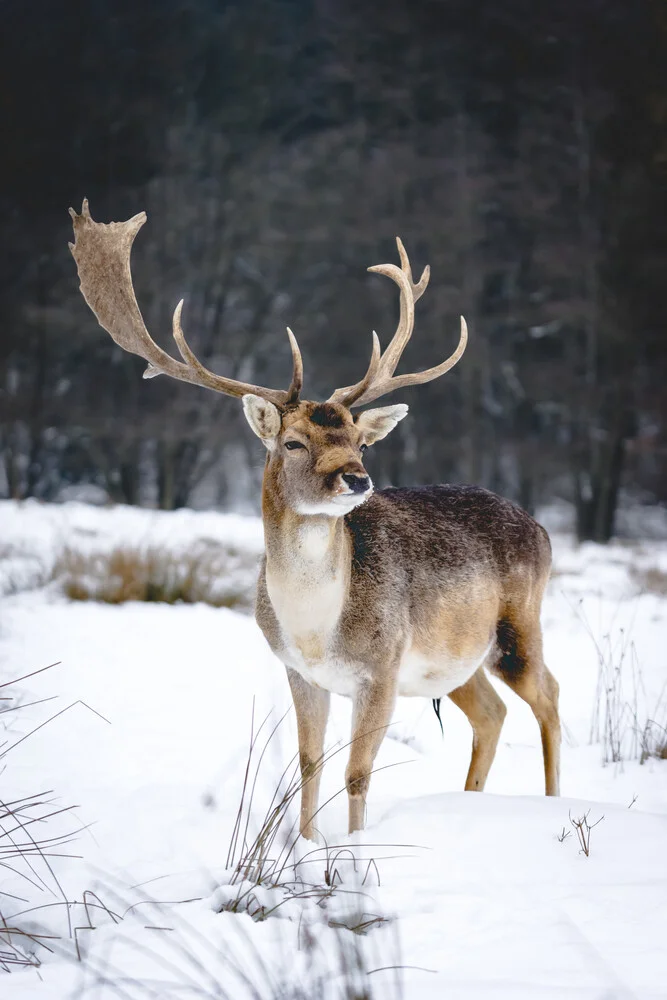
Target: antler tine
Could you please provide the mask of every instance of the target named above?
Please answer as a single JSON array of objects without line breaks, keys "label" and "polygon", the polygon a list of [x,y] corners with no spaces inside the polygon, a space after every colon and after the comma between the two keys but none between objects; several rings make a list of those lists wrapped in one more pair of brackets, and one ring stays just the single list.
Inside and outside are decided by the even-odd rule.
[{"label": "antler tine", "polygon": [[303,363],[301,353],[296,338],[291,329],[287,326],[287,332],[290,344],[292,354],[293,370],[292,380],[286,394],[285,406],[294,406],[298,402],[303,383]]},{"label": "antler tine", "polygon": [[414,326],[414,304],[423,294],[428,284],[430,276],[430,268],[426,265],[418,282],[414,284],[409,258],[401,239],[396,236],[396,240],[401,266],[386,264],[370,266],[367,271],[383,274],[390,278],[398,285],[400,292],[400,313],[398,326],[390,343],[379,359],[376,373],[371,376],[369,369],[363,379],[353,386],[337,389],[329,399],[333,402],[339,402],[346,406],[361,405],[362,400],[367,401],[373,382],[384,382],[392,377],[404,350],[412,334]]},{"label": "antler tine", "polygon": [[438,365],[424,371],[420,372],[379,379],[373,382],[366,391],[357,398],[354,405],[363,405],[371,402],[400,388],[424,384],[437,378],[449,371],[461,358],[467,346],[468,336],[467,324],[463,316],[460,316],[460,338],[457,347],[449,357]]},{"label": "antler tine", "polygon": [[146,221],[146,215],[143,211],[126,222],[105,224],[95,222],[90,215],[88,200],[84,199],[80,216],[70,208],[76,243],[68,244],[77,264],[82,294],[101,325],[120,347],[145,359],[149,363],[143,377],[148,378],[163,374],[237,397],[250,393],[260,396],[282,409],[296,402],[302,385],[303,367],[298,345],[292,332],[288,330],[293,362],[292,381],[288,390],[276,390],[216,375],[200,363],[187,343],[181,326],[182,300],[178,303],[173,315],[173,335],[183,362],[179,362],[164,351],[153,341],[144,323],[133,288],[130,264],[131,249],[137,233]]},{"label": "antler tine", "polygon": [[350,408],[357,400],[370,386],[376,377],[379,369],[381,358],[381,347],[377,333],[372,331],[372,353],[367,371],[362,380],[354,385],[337,389],[329,398],[329,402],[339,403]]},{"label": "antler tine", "polygon": [[415,302],[422,296],[428,285],[430,277],[430,266],[426,265],[417,284],[413,284],[411,267],[408,256],[403,243],[400,237],[396,237],[397,246],[401,263],[401,268],[407,276],[410,282],[413,293],[413,301]]},{"label": "antler tine", "polygon": [[400,268],[393,264],[376,265],[368,268],[370,272],[379,273],[391,278],[400,288],[400,314],[398,326],[390,343],[382,355],[379,376],[387,378],[392,376],[414,329],[414,305],[426,289],[430,276],[430,266],[426,266],[418,283],[414,284],[408,255],[400,237],[395,237],[401,263]]}]

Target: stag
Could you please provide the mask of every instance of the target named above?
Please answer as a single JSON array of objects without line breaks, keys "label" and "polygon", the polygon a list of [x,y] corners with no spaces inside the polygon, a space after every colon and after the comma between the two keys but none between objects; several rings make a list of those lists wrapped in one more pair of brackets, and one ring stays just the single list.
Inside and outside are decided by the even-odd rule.
[{"label": "stag", "polygon": [[530,706],[541,729],[546,795],[558,795],[560,735],[558,684],[543,662],[540,608],[552,561],[547,531],[515,504],[477,486],[447,485],[376,490],[364,464],[366,448],[385,438],[409,410],[404,403],[351,412],[399,389],[428,383],[449,371],[464,354],[468,331],[462,317],[458,347],[443,363],[416,374],[393,374],[413,331],[415,305],[430,281],[428,266],[415,284],[404,245],[397,239],[400,266],[385,263],[368,269],[394,281],[400,292],[400,318],[394,335],[384,352],[375,333],[367,372],[357,384],[335,390],[325,403],[300,399],[304,371],[297,341],[288,328],[294,370],[288,390],[272,389],[216,375],[200,363],[186,342],[181,325],[182,300],[173,314],[173,335],[182,360],[176,360],[157,345],[147,331],[133,289],[130,264],[132,243],[147,217],[143,212],[123,223],[94,223],[85,200],[80,215],[71,209],[76,242],[70,246],[77,265],[82,293],[101,325],[119,346],[148,362],[144,378],[163,374],[242,399],[246,419],[267,450],[262,492],[262,511],[266,548],[257,588],[256,619],[272,650],[285,665],[296,712],[302,785],[300,828],[303,837],[314,839],[321,767],[331,692],[349,697],[353,704],[352,736],[346,774],[350,832],[363,828],[371,771],[399,695],[433,699],[436,706],[445,695],[466,714],[474,734],[465,790],[482,791],[493,760],[506,709],[485,671],[498,676]]}]

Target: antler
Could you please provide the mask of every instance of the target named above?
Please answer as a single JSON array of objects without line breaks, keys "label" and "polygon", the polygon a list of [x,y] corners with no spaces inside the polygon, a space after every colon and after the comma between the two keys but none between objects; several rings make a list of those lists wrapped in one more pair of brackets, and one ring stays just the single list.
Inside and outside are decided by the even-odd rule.
[{"label": "antler", "polygon": [[251,393],[266,399],[282,409],[297,403],[303,380],[303,366],[298,344],[291,330],[287,330],[292,352],[293,366],[292,380],[288,390],[275,390],[216,375],[201,364],[186,342],[181,325],[182,300],[177,304],[173,317],[173,335],[183,362],[176,361],[153,341],[145,326],[133,288],[130,266],[130,253],[136,235],[146,221],[146,212],[141,212],[126,222],[105,224],[95,222],[90,215],[88,200],[84,199],[80,216],[70,207],[76,243],[68,244],[77,264],[82,294],[101,325],[120,347],[145,359],[148,363],[144,379],[163,374],[237,397]]},{"label": "antler", "polygon": [[367,270],[389,276],[400,288],[400,318],[395,334],[384,353],[378,358],[376,354],[377,335],[373,333],[374,342],[372,360],[364,378],[353,386],[337,389],[328,400],[348,407],[363,405],[400,388],[423,384],[437,378],[447,372],[460,360],[467,343],[467,326],[462,316],[459,344],[451,356],[439,365],[418,373],[394,376],[394,372],[405,348],[412,335],[414,324],[414,305],[426,289],[430,276],[430,268],[426,266],[417,284],[413,283],[411,267],[408,256],[401,240],[396,238],[401,265],[387,264],[371,266]]}]

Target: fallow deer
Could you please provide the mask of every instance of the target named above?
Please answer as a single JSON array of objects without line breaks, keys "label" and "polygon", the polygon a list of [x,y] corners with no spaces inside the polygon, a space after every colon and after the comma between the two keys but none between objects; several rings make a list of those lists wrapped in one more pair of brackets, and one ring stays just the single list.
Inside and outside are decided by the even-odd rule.
[{"label": "fallow deer", "polygon": [[313,839],[325,732],[331,691],[353,700],[352,740],[346,773],[350,832],[363,828],[367,793],[374,760],[392,716],[397,695],[450,699],[467,715],[473,730],[472,754],[465,790],[483,790],[507,709],[484,672],[488,668],[530,705],[541,731],[547,795],[558,795],[560,734],[557,683],[543,661],[540,610],[552,555],[547,532],[513,503],[479,487],[450,485],[375,490],[363,462],[366,448],[385,437],[408,412],[405,404],[351,412],[397,389],[429,382],[452,368],[464,353],[468,333],[462,317],[459,346],[446,361],[421,373],[393,375],[414,327],[414,304],[427,288],[429,269],[414,284],[407,254],[397,239],[401,265],[383,264],[368,269],[393,279],[400,291],[400,320],[390,344],[382,354],[376,334],[368,371],[355,385],[337,389],[325,403],[301,400],[302,364],[297,342],[288,328],[294,371],[288,390],[269,389],[216,375],[200,364],[186,342],[181,326],[181,300],[173,316],[173,335],[183,361],[177,361],[155,344],[145,327],[133,289],[130,267],[131,246],[146,217],[144,212],[123,223],[94,223],[85,200],[80,216],[71,209],[76,243],[70,246],[78,267],[82,293],[98,320],[120,346],[149,362],[144,378],[164,374],[241,398],[248,422],[267,449],[262,495],[266,552],[258,584],[256,618],[273,651],[286,666],[297,717],[300,763],[303,780],[300,829],[304,837]]}]

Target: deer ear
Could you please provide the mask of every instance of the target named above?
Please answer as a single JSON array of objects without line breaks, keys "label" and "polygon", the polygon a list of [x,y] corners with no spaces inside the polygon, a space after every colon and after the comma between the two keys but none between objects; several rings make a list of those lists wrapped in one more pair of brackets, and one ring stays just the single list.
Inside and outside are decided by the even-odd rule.
[{"label": "deer ear", "polygon": [[268,449],[281,431],[281,413],[273,403],[253,394],[245,394],[242,399],[245,416],[254,433],[260,438]]},{"label": "deer ear", "polygon": [[371,445],[387,436],[408,413],[408,406],[403,403],[390,406],[363,411],[355,419],[356,426],[364,433],[365,443]]}]

